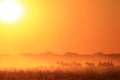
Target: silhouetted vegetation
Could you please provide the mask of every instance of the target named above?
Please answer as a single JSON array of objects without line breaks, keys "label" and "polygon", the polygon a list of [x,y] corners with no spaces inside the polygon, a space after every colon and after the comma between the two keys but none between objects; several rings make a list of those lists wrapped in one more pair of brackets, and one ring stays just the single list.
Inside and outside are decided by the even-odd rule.
[{"label": "silhouetted vegetation", "polygon": [[38,70],[13,70],[0,71],[0,80],[120,80],[120,68],[118,67],[113,67],[106,70],[103,70],[99,68],[100,69],[94,68],[81,68],[81,70],[62,70],[58,68],[54,69]]}]

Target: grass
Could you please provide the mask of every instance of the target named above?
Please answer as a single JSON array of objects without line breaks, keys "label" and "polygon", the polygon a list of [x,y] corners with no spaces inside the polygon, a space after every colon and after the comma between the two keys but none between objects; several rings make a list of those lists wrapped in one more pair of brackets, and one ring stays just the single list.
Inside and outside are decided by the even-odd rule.
[{"label": "grass", "polygon": [[58,69],[52,70],[48,69],[50,70],[6,70],[2,71],[1,69],[0,74],[0,80],[120,80],[120,70],[119,68],[115,68],[105,69],[104,70],[102,69],[90,68],[92,69],[88,68],[85,68],[87,69],[82,69],[77,71],[76,69],[75,72],[73,68],[73,70],[62,70]]}]

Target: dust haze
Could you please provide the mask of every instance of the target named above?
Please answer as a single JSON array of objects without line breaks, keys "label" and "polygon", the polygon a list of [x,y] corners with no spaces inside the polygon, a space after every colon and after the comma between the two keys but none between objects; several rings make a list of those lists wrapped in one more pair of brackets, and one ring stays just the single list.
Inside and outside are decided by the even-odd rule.
[{"label": "dust haze", "polygon": [[59,67],[60,69],[60,67],[68,69],[69,68],[73,68],[73,66],[76,66],[76,68],[86,67],[90,66],[94,67],[107,66],[120,66],[120,54],[118,53],[106,54],[102,52],[98,52],[94,53],[91,55],[83,55],[78,53],[68,52],[65,53],[61,55],[56,53],[48,52],[44,52],[46,53],[31,54],[33,53],[25,53],[17,55],[3,54],[0,55],[0,69],[30,69],[45,68],[49,68],[53,67],[55,68]]}]

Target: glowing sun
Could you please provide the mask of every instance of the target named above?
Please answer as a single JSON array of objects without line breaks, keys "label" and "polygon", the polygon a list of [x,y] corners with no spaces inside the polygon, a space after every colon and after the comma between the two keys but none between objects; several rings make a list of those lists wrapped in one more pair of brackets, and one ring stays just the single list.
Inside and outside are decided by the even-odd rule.
[{"label": "glowing sun", "polygon": [[12,0],[5,0],[1,2],[0,3],[0,20],[6,22],[14,22],[20,18],[22,16],[23,12],[22,6],[17,2]]}]

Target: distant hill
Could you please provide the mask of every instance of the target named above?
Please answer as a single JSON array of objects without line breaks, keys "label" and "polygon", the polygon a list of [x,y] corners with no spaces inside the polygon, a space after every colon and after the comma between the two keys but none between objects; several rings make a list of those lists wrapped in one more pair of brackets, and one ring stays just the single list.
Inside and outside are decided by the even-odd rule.
[{"label": "distant hill", "polygon": [[63,54],[63,56],[68,57],[80,57],[80,54],[71,52],[66,52],[68,53]]},{"label": "distant hill", "polygon": [[94,55],[99,56],[105,56],[106,54],[102,52],[97,52],[95,53],[94,54]]}]

